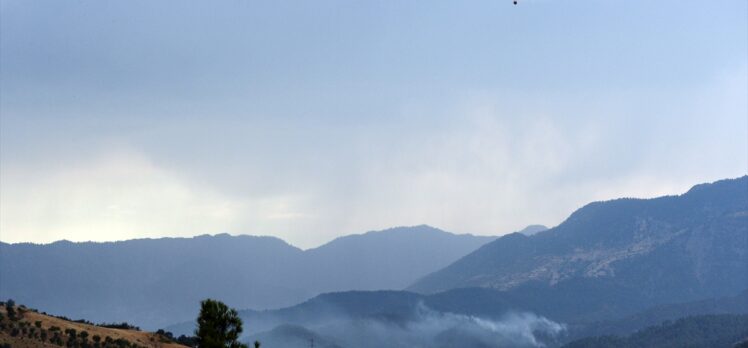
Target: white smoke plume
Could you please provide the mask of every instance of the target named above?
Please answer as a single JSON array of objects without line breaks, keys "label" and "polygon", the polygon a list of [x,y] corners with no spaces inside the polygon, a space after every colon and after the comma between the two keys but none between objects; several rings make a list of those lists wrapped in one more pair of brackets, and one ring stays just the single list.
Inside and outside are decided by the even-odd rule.
[{"label": "white smoke plume", "polygon": [[343,319],[312,327],[313,331],[335,343],[338,347],[351,347],[364,348],[375,347],[440,348],[453,347],[476,348],[517,347],[545,347],[549,341],[553,341],[565,332],[567,326],[528,312],[508,313],[496,320],[468,315],[436,311],[420,303],[416,310],[414,316],[406,318],[381,317],[357,319]]},{"label": "white smoke plume", "polygon": [[529,312],[515,313],[507,313],[499,320],[492,320],[469,315],[458,314],[446,312],[437,312],[420,303],[417,309],[418,315],[421,319],[412,325],[413,330],[419,332],[426,332],[436,328],[443,330],[461,328],[470,330],[475,329],[482,330],[503,341],[508,341],[518,344],[539,347],[545,346],[536,337],[537,332],[553,338],[566,330],[566,326]]}]

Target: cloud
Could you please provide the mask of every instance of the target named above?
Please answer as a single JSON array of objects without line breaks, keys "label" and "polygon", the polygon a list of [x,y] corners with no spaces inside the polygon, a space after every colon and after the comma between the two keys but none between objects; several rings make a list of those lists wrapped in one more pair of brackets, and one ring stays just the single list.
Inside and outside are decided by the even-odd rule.
[{"label": "cloud", "polygon": [[0,240],[50,241],[56,239],[113,239],[222,232],[277,235],[300,247],[314,247],[341,235],[400,225],[430,224],[455,232],[502,234],[537,223],[553,226],[588,201],[626,196],[648,197],[685,192],[692,184],[743,175],[748,171],[748,86],[746,79],[745,1],[708,7],[660,2],[644,8],[624,2],[569,3],[537,0],[531,8],[488,1],[478,4],[380,4],[340,8],[335,2],[314,3],[305,11],[292,11],[274,2],[236,3],[209,9],[215,20],[205,19],[205,6],[144,2],[136,6],[89,3],[3,3],[3,69],[0,121]]},{"label": "cloud", "polygon": [[228,227],[225,222],[234,220],[243,209],[238,202],[227,200],[218,193],[206,191],[186,184],[179,176],[161,168],[144,156],[134,153],[119,152],[94,159],[81,165],[76,164],[45,173],[43,167],[17,167],[5,168],[2,173],[2,190],[0,207],[2,239],[7,242],[31,241],[36,242],[47,242],[63,238],[71,240],[114,240],[138,237],[151,237],[205,233]]},{"label": "cloud", "polygon": [[1,173],[2,188],[0,195],[0,239],[6,242],[49,242],[61,239],[77,241],[103,241],[150,237],[179,236],[191,236],[208,233],[250,231],[260,234],[278,229],[278,225],[290,220],[313,219],[313,215],[295,212],[298,199],[287,195],[266,196],[243,199],[212,190],[212,186],[198,186],[184,176],[161,166],[141,153],[129,150],[110,150],[74,163],[53,166],[35,163],[29,165],[4,167]]}]

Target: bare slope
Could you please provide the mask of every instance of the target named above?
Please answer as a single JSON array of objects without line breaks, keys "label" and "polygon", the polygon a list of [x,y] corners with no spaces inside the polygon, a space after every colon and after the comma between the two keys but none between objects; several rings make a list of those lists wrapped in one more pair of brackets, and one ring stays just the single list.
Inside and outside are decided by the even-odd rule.
[{"label": "bare slope", "polygon": [[85,341],[92,345],[98,341],[102,347],[146,347],[169,348],[182,348],[186,346],[171,342],[164,337],[154,333],[134,330],[109,328],[66,320],[16,306],[14,309],[18,315],[14,320],[10,318],[5,306],[0,306],[0,344],[9,343],[13,348],[40,347],[58,347],[66,345],[71,338],[74,329],[75,339],[79,344]]}]

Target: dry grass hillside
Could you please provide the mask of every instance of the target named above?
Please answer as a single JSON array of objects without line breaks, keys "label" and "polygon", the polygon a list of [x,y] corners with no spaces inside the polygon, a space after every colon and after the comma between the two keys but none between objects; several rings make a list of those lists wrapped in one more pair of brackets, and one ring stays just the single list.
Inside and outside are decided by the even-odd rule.
[{"label": "dry grass hillside", "polygon": [[7,306],[3,304],[0,308],[0,347],[4,348],[11,347],[15,348],[38,347],[80,347],[101,348],[116,347],[120,348],[132,347],[186,348],[187,347],[173,342],[160,334],[129,329],[122,329],[110,328],[67,320],[44,314],[19,306],[12,306],[9,315]]}]

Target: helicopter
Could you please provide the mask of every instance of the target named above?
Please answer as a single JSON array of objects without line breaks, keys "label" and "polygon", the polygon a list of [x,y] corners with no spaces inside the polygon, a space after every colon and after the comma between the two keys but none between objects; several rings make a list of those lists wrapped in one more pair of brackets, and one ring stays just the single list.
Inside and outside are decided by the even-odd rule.
[{"label": "helicopter", "polygon": [[517,5],[519,3],[517,2],[519,1],[515,0],[513,2],[514,5]]}]

